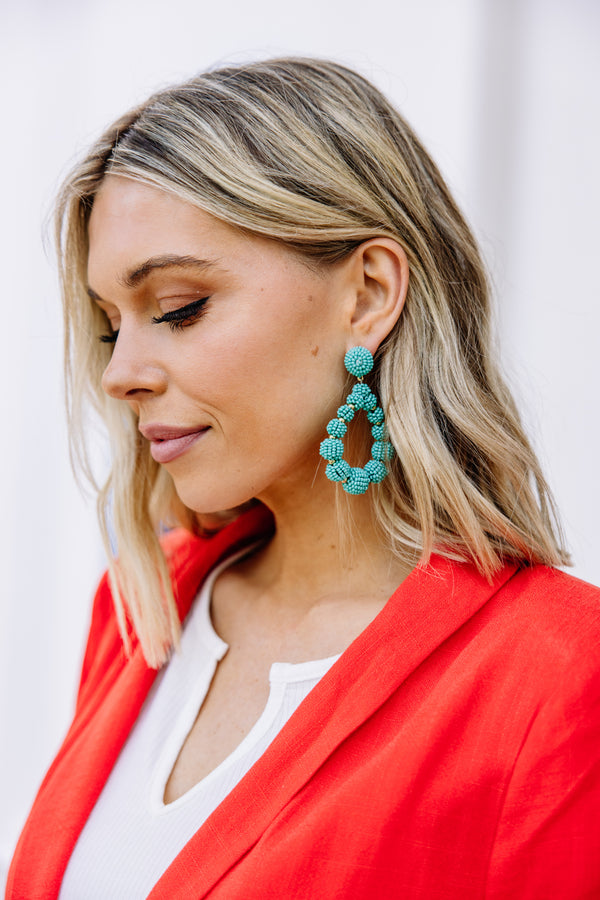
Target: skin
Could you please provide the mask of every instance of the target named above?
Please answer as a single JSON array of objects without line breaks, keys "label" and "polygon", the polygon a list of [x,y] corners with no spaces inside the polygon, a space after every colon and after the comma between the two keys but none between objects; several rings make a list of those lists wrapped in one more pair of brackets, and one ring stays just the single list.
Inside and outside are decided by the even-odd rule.
[{"label": "skin", "polygon": [[[272,509],[277,527],[273,539],[249,558],[223,572],[214,587],[211,610],[214,627],[229,647],[165,788],[165,803],[177,798],[224,760],[255,723],[267,701],[269,668],[274,661],[298,662],[341,653],[378,613],[410,569],[391,558],[375,528],[368,495],[351,498],[355,547],[345,553],[335,513],[335,486],[326,479],[318,451],[328,423],[345,396],[346,376],[342,357],[351,346],[364,345],[374,352],[400,316],[408,284],[408,266],[401,246],[386,237],[366,242],[340,264],[318,268],[276,241],[246,235],[169,193],[120,176],[107,176],[95,199],[89,225],[88,279],[91,296],[106,313],[111,328],[119,333],[103,380],[104,391],[131,406],[142,428],[155,425],[208,429],[184,454],[165,464],[185,505],[203,514],[235,507],[255,497]],[[209,296],[200,316],[180,330],[152,320]],[[187,264],[165,264],[166,258],[187,258]],[[190,256],[206,264],[189,265]]]}]

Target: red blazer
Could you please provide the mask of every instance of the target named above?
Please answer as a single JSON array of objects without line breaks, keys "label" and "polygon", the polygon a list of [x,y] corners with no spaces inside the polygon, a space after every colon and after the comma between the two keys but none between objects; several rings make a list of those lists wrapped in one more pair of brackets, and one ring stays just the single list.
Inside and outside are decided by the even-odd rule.
[{"label": "red blazer", "polygon": [[[304,701],[262,757],[192,838],[152,890],[151,899],[278,900],[317,898],[452,900],[577,900],[600,897],[600,591],[550,568],[506,566],[489,585],[472,567],[436,558],[410,575],[367,629],[357,638]],[[97,592],[74,722],[42,785],[15,852],[7,887],[8,900],[56,899],[68,859],[155,677],[136,646],[129,660],[123,653],[105,580]],[[219,559],[271,527],[263,510],[255,509],[209,540],[176,533],[167,540],[182,617],[186,613],[202,580]]]}]

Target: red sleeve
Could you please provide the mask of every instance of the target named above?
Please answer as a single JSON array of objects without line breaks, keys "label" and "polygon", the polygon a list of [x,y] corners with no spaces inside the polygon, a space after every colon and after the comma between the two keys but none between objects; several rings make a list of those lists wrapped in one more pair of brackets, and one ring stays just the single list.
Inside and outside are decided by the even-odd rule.
[{"label": "red sleeve", "polygon": [[116,656],[125,654],[121,636],[118,629],[112,595],[109,585],[108,572],[102,576],[95,595],[92,608],[91,621],[82,666],[75,710],[79,711],[88,693],[92,691],[94,686]]},{"label": "red sleeve", "polygon": [[586,900],[600,897],[600,673],[595,646],[589,641],[586,654],[565,671],[549,673],[549,681],[556,679],[548,698],[540,707],[533,718],[516,761],[506,793],[490,862],[488,888],[485,895],[490,900],[537,900],[555,898],[562,900]]},{"label": "red sleeve", "polygon": [[[121,663],[125,662],[126,653],[118,626],[116,613],[108,573],[106,571],[100,581],[93,602],[90,626],[82,666],[76,705],[77,712],[85,701],[86,696],[93,691],[115,658],[121,657]],[[189,557],[193,558],[194,553],[203,541],[195,537],[183,529],[175,529],[167,534],[160,540],[171,574],[184,570]],[[134,632],[130,630],[132,648],[138,642]]]}]

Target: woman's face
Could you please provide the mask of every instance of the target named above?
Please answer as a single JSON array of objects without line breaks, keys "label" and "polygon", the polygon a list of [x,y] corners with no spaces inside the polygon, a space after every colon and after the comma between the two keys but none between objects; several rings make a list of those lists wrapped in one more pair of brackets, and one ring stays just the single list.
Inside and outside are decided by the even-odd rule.
[{"label": "woman's face", "polygon": [[184,503],[200,513],[232,508],[256,496],[271,503],[283,490],[287,496],[326,486],[322,466],[317,478],[319,444],[344,392],[343,354],[352,343],[347,325],[351,294],[343,264],[314,272],[300,257],[278,242],[246,235],[168,193],[123,177],[108,175],[96,197],[89,224],[88,280],[91,298],[106,312],[112,331],[118,333],[111,360],[103,376],[103,387],[109,395],[129,404],[139,420],[140,431],[150,440],[153,457],[167,468]]}]

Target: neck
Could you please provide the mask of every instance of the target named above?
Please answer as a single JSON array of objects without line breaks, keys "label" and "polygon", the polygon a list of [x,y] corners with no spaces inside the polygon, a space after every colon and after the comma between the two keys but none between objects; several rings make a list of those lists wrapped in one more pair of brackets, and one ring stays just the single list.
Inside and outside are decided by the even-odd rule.
[{"label": "neck", "polygon": [[336,498],[336,486],[318,476],[312,484],[304,484],[293,490],[288,484],[283,492],[260,498],[272,512],[275,520],[275,534],[267,546],[252,559],[251,567],[253,580],[260,591],[296,607],[309,606],[331,596],[365,596],[375,591],[386,599],[413,568],[395,557],[376,522],[370,495],[348,496],[342,493]]}]

